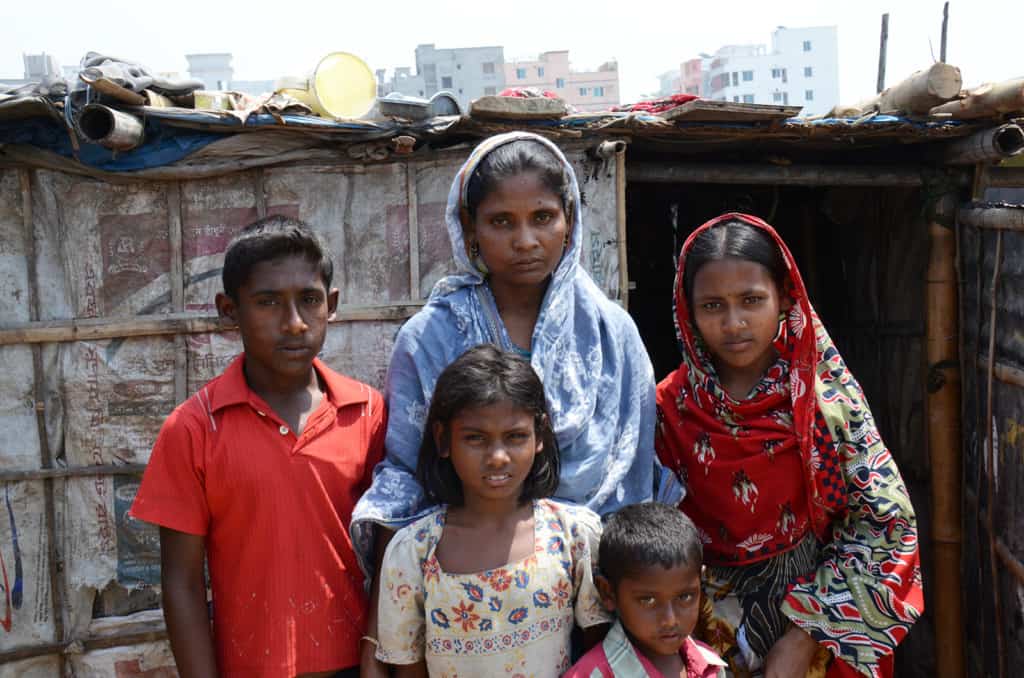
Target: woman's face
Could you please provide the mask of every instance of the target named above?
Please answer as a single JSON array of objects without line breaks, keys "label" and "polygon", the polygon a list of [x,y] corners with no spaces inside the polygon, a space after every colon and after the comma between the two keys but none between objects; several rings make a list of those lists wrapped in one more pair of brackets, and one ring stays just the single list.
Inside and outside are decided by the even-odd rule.
[{"label": "woman's face", "polygon": [[491,284],[508,288],[526,287],[532,288],[544,285],[557,267],[563,253],[569,226],[560,196],[544,186],[536,172],[525,172],[502,180],[479,204],[475,217],[467,230],[467,240],[478,245],[480,255],[489,272]]},{"label": "woman's face", "polygon": [[735,258],[727,258],[708,262],[701,267],[694,278],[692,294],[692,315],[697,328],[711,355],[721,378],[757,380],[771,366],[776,357],[773,343],[779,328],[779,316],[784,306],[778,287],[767,268],[756,262]]}]

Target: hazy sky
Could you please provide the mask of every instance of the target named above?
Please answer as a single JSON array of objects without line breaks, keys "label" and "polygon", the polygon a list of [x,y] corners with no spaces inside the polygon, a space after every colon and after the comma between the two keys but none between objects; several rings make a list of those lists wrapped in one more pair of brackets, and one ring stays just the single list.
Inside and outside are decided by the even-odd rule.
[{"label": "hazy sky", "polygon": [[[856,2],[713,0],[709,2],[528,0],[458,2],[454,0],[337,0],[333,2],[227,2],[184,0],[173,2],[90,2],[6,0],[0,3],[0,76],[21,77],[23,53],[49,52],[64,65],[76,64],[86,51],[96,50],[140,62],[154,70],[187,73],[186,52],[232,52],[237,80],[273,79],[280,75],[305,72],[329,51],[345,50],[363,57],[373,69],[414,64],[414,46],[432,42],[441,47],[504,45],[506,59],[534,55],[547,50],[569,49],[574,68],[590,69],[609,59],[618,59],[624,100],[657,90],[657,75],[702,52],[712,52],[724,44],[768,43],[775,26],[838,25],[841,99],[848,103],[874,93],[881,13],[890,12],[888,79],[889,84],[939,58],[942,1],[934,0],[864,0]],[[960,67],[966,85],[1024,75],[1019,45],[1024,3],[1011,0],[953,0],[950,10],[948,61]]]}]

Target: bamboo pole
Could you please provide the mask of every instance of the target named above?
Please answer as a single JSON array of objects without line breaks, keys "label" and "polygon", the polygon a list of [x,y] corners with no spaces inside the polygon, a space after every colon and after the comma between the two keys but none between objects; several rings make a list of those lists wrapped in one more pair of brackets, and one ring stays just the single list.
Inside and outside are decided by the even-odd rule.
[{"label": "bamboo pole", "polygon": [[987,501],[985,518],[989,544],[989,560],[994,610],[994,619],[997,655],[998,678],[1005,678],[1005,655],[1003,634],[1002,611],[999,573],[997,567],[996,539],[994,524],[994,506],[996,501],[995,474],[996,454],[993,430],[993,412],[995,357],[995,339],[996,335],[998,287],[1001,273],[1003,242],[1003,230],[996,232],[996,247],[990,299],[991,309],[989,332],[986,416],[982,426],[985,433],[987,461]]},{"label": "bamboo pole", "polygon": [[406,172],[407,205],[408,213],[407,221],[408,227],[409,253],[409,299],[418,299],[422,298],[420,271],[419,248],[418,205],[418,198],[416,182],[416,169],[412,162],[407,162],[405,166]]},{"label": "bamboo pole", "polygon": [[[171,297],[171,307],[174,313],[184,313],[185,303],[185,286],[183,240],[181,208],[181,191],[179,182],[169,182],[166,191],[170,253],[169,281]],[[175,347],[173,383],[175,403],[183,403],[187,396],[188,353],[185,336],[181,334],[174,334]],[[262,181],[256,195],[262,194]],[[261,170],[256,171],[262,176]]]},{"label": "bamboo pole", "polygon": [[955,196],[947,195],[940,199],[929,227],[930,239],[930,258],[927,272],[926,299],[927,316],[926,349],[929,367],[927,405],[933,512],[932,534],[934,553],[934,610],[936,649],[936,675],[942,678],[961,678],[964,674],[964,663],[960,565],[962,547],[961,522],[961,421],[958,309],[955,232],[951,226],[955,217]]},{"label": "bamboo pole", "polygon": [[996,552],[1000,560],[1007,569],[1017,580],[1020,585],[1024,586],[1024,564],[1016,557],[1005,543],[1001,540],[997,538],[995,546]]},{"label": "bamboo pole", "polygon": [[621,147],[616,145],[614,154],[616,175],[616,215],[619,285],[619,297],[623,308],[628,310],[629,300],[629,282],[627,236],[626,189],[627,172],[625,161],[625,143]]},{"label": "bamboo pole", "polygon": [[[627,180],[631,182],[659,183],[738,184],[808,186],[881,187],[921,187],[932,168],[924,166],[863,166],[821,165],[759,165],[748,163],[701,163],[693,162],[667,163],[631,161],[627,168]],[[967,186],[970,180],[969,173],[953,170],[948,176],[958,185]]]},{"label": "bamboo pole", "polygon": [[876,92],[881,93],[885,87],[885,77],[887,57],[888,28],[889,14],[883,13],[881,21],[880,44],[878,71],[876,87]]},{"label": "bamboo pole", "polygon": [[948,30],[949,8],[949,2],[944,2],[943,17],[941,28],[940,61],[944,63],[947,61],[947,38]]},{"label": "bamboo pole", "polygon": [[[11,323],[0,327],[0,345],[85,341],[174,334],[190,334],[231,330],[234,326],[222,321],[218,316],[189,312],[144,316],[78,319],[21,323]],[[420,300],[378,305],[340,305],[331,321],[335,323],[362,321],[404,320],[415,314],[424,305]]]},{"label": "bamboo pole", "polygon": [[[115,647],[128,646],[165,640],[167,636],[166,629],[162,626],[149,631],[135,632],[124,634],[107,635],[92,637],[59,643],[52,643],[16,648],[0,652],[0,666],[17,661],[50,655],[57,655],[62,665],[66,660],[66,655],[73,654],[82,654],[87,652]],[[61,676],[65,675],[62,668]]]},{"label": "bamboo pole", "polygon": [[109,464],[79,467],[60,467],[31,470],[0,470],[0,482],[11,482],[76,477],[88,477],[113,475],[141,475],[145,469],[146,464]]},{"label": "bamboo pole", "polygon": [[[56,642],[64,642],[66,633],[64,622],[64,590],[61,575],[62,568],[60,555],[57,549],[56,530],[56,513],[53,482],[51,478],[44,481],[44,518],[47,535],[47,549],[46,558],[50,588],[51,608]],[[37,264],[37,251],[32,202],[32,170],[22,169],[19,173],[22,202],[23,233],[25,238],[27,253],[28,301],[30,320],[37,321],[40,316],[38,292],[40,282]],[[40,454],[40,464],[43,469],[53,468],[53,459],[46,423],[46,392],[42,353],[42,346],[34,345],[32,351],[35,411]],[[60,675],[64,675],[65,667],[64,657],[58,659]]]},{"label": "bamboo pole", "polygon": [[1024,147],[1024,130],[1016,124],[1008,123],[949,142],[944,149],[942,155],[947,164],[960,165],[971,165],[981,163],[996,163],[1020,153]]},{"label": "bamboo pole", "polygon": [[1018,207],[992,207],[973,206],[961,209],[959,219],[963,224],[984,230],[1024,231],[1024,208]]}]

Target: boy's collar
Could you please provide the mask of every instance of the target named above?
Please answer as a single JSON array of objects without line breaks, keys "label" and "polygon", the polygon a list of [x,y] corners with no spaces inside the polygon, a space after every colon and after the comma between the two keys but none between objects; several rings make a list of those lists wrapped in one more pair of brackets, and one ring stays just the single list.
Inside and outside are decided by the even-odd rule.
[{"label": "boy's collar", "polygon": [[[259,398],[250,388],[244,375],[244,352],[237,356],[221,375],[221,379],[211,398],[211,408],[213,412],[226,407],[250,402],[253,397]],[[314,358],[312,365],[325,388],[327,399],[338,409],[349,405],[369,402],[369,388],[360,388],[361,384],[347,378],[328,368],[318,358]]]},{"label": "boy's collar", "polygon": [[[615,676],[651,676],[645,663],[649,664],[649,660],[645,660],[630,640],[618,617],[602,643],[608,665]],[[702,676],[709,666],[727,666],[727,664],[716,655],[706,650],[688,636],[680,650],[684,652],[689,670]]]}]

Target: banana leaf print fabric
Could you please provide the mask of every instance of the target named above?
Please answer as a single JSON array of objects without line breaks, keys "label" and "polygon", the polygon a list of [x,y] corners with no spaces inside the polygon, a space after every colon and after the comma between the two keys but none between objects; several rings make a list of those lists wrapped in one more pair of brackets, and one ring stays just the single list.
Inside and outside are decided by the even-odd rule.
[{"label": "banana leaf print fabric", "polygon": [[583,628],[611,622],[592,579],[601,529],[600,518],[589,510],[548,500],[534,501],[535,552],[524,559],[495,569],[471,574],[450,574],[443,571],[435,555],[444,527],[446,512],[442,509],[426,516],[399,531],[387,548],[381,574],[377,658],[391,664],[411,664],[425,658],[430,676],[528,676],[557,678],[570,667],[570,635],[574,622]]},{"label": "banana leaf print fabric", "polygon": [[[680,367],[658,385],[658,456],[688,487],[681,506],[701,529],[709,571],[704,639],[729,662],[734,675],[758,675],[765,655],[791,622],[804,630],[840,661],[821,661],[817,675],[891,676],[891,654],[924,609],[915,512],[895,463],[879,435],[861,389],[812,308],[791,253],[773,228],[758,218],[731,212],[703,225],[683,244],[675,286],[675,321],[683,357]],[[683,287],[684,256],[702,231],[735,219],[763,230],[779,245],[787,265],[791,309],[781,318],[776,347],[781,357],[746,400],[736,401],[724,391],[691,320]]]}]

